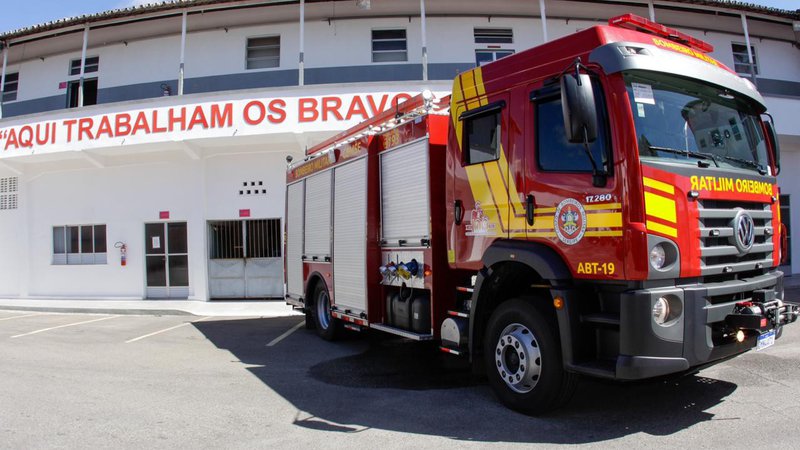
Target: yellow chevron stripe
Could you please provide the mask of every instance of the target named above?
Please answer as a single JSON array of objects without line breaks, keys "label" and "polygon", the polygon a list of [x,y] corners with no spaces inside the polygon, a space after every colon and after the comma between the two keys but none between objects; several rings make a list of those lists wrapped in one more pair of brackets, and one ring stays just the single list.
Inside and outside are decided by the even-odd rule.
[{"label": "yellow chevron stripe", "polygon": [[669,194],[674,195],[674,186],[648,177],[643,177],[643,185]]},{"label": "yellow chevron stripe", "polygon": [[603,210],[610,210],[621,209],[622,206],[621,203],[609,203],[605,204],[595,204],[585,205],[584,208],[586,211]]},{"label": "yellow chevron stripe", "polygon": [[592,213],[587,215],[587,228],[614,228],[622,226],[622,213]]},{"label": "yellow chevron stripe", "polygon": [[677,228],[671,227],[654,222],[647,220],[646,225],[648,230],[664,234],[673,237],[677,237]]},{"label": "yellow chevron stripe", "polygon": [[624,234],[622,230],[608,230],[606,231],[586,231],[584,235],[587,237],[620,237]]},{"label": "yellow chevron stripe", "polygon": [[672,199],[648,192],[645,192],[645,206],[647,215],[667,221],[672,223],[676,223],[676,202]]}]

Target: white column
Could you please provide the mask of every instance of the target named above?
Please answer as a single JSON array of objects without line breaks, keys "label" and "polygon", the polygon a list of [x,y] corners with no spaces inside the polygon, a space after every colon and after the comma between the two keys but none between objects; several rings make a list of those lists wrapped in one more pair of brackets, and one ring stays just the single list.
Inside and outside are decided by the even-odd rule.
[{"label": "white column", "polygon": [[0,76],[0,118],[4,117],[3,116],[3,108],[2,108],[5,89],[6,73],[7,66],[8,48],[7,42],[3,42],[2,45],[3,52],[2,73]]},{"label": "white column", "polygon": [[305,11],[305,0],[300,0],[300,25],[299,48],[299,58],[298,75],[299,79],[298,82],[299,86],[304,86],[304,31]]},{"label": "white column", "polygon": [[542,25],[543,38],[544,42],[548,42],[547,21],[546,15],[545,0],[539,0],[540,14]]},{"label": "white column", "polygon": [[648,8],[650,20],[655,22],[655,16],[654,5],[652,0],[649,0],[648,3]]},{"label": "white column", "polygon": [[422,36],[422,59],[423,81],[428,81],[428,63],[426,31],[426,21],[425,0],[420,0],[421,29]]},{"label": "white column", "polygon": [[78,107],[82,107],[84,104],[84,81],[85,67],[89,30],[89,25],[87,24],[84,28],[82,49],[79,79],[78,96]]},{"label": "white column", "polygon": [[745,43],[747,51],[749,67],[750,74],[752,79],[752,82],[757,85],[754,63],[751,47],[750,39],[746,17],[744,13],[742,13],[741,18],[745,39]]},{"label": "white column", "polygon": [[178,95],[180,96],[184,94],[185,53],[186,36],[187,26],[187,12],[188,11],[184,10],[182,16],[181,44],[180,57],[179,71],[178,86]]}]

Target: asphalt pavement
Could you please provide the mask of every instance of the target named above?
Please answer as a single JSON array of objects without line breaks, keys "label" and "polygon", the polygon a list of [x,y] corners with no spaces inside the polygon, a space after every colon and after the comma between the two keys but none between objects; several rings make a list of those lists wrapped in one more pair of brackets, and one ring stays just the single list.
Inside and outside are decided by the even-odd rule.
[{"label": "asphalt pavement", "polygon": [[800,325],[789,326],[774,346],[760,352],[751,352],[693,375],[673,379],[624,384],[583,379],[572,402],[558,412],[535,418],[514,413],[497,403],[487,385],[429,345],[397,339],[382,334],[350,335],[340,342],[328,343],[304,328],[302,317],[225,317],[165,315],[82,314],[0,311],[0,448],[186,448],[317,448],[548,447],[567,443],[599,447],[744,448],[792,448],[800,439],[796,418],[800,415]]}]

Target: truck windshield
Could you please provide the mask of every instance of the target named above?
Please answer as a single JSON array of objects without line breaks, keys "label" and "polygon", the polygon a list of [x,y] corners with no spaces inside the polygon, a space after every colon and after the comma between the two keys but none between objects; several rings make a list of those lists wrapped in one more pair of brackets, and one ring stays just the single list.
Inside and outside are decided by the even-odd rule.
[{"label": "truck windshield", "polygon": [[768,161],[766,144],[759,117],[752,104],[740,95],[698,82],[666,75],[636,72],[625,74],[625,80],[635,125],[640,158],[665,160],[695,164],[704,167],[731,167],[754,171],[764,174],[768,174]]}]

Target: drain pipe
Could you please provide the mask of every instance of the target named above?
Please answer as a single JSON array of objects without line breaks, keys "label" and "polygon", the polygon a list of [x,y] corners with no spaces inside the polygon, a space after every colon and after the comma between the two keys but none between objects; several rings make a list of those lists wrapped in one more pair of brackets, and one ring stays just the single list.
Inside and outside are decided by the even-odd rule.
[{"label": "drain pipe", "polygon": [[421,29],[422,35],[422,59],[423,81],[428,81],[428,58],[426,38],[426,19],[425,0],[420,0]]},{"label": "drain pipe", "polygon": [[0,76],[0,120],[3,116],[3,110],[5,87],[7,65],[8,51],[8,46],[6,41],[3,41],[1,45],[2,45],[3,57],[2,68],[2,72]]},{"label": "drain pipe", "polygon": [[80,69],[79,77],[78,96],[78,107],[82,107],[84,104],[84,89],[85,67],[87,49],[88,41],[89,30],[89,26],[87,23],[84,28],[82,49]]},{"label": "drain pipe", "polygon": [[305,6],[305,0],[300,0],[300,21],[299,52],[298,80],[299,86],[304,86],[304,38]]},{"label": "drain pipe", "polygon": [[542,25],[543,38],[545,43],[548,42],[547,20],[546,15],[545,0],[539,0],[540,14]]},{"label": "drain pipe", "polygon": [[178,95],[181,96],[184,94],[184,87],[185,65],[185,47],[186,43],[187,21],[187,12],[185,9],[182,14],[181,46],[180,55],[179,73],[178,84]]},{"label": "drain pipe", "polygon": [[750,39],[746,17],[745,13],[741,13],[741,18],[745,39],[745,43],[747,51],[749,68],[750,73],[753,84],[757,86],[757,81],[755,71],[754,60],[752,52]]}]

